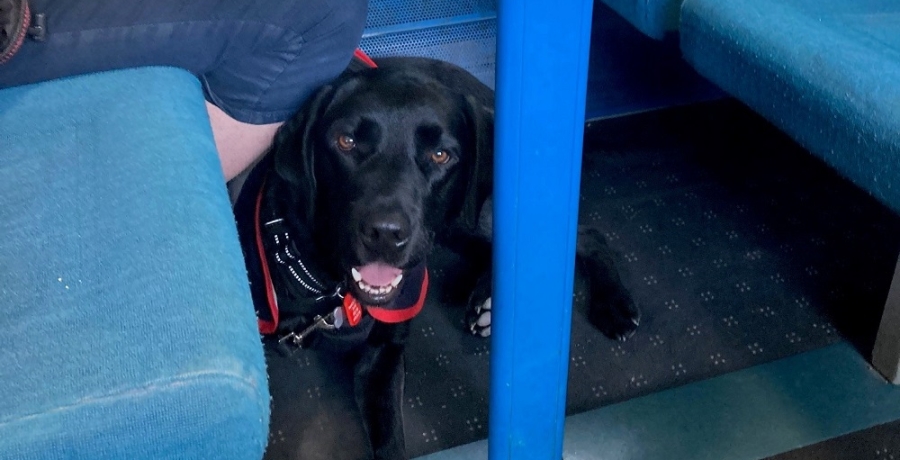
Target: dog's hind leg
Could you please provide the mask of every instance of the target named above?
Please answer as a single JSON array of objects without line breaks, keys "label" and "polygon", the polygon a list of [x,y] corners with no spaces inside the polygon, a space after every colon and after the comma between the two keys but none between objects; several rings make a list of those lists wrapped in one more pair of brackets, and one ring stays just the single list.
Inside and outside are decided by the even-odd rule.
[{"label": "dog's hind leg", "polygon": [[588,320],[608,337],[618,340],[625,340],[633,335],[640,322],[641,314],[621,280],[610,250],[605,239],[597,229],[579,226],[577,243],[576,266],[588,280]]}]

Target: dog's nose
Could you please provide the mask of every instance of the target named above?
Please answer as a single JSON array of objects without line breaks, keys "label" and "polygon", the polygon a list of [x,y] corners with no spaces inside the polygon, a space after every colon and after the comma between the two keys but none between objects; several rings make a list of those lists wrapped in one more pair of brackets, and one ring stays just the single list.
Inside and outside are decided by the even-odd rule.
[{"label": "dog's nose", "polygon": [[409,225],[404,217],[397,213],[391,213],[386,215],[371,219],[364,223],[361,232],[364,242],[367,246],[373,249],[380,248],[398,248],[404,246],[409,242],[410,236]]}]

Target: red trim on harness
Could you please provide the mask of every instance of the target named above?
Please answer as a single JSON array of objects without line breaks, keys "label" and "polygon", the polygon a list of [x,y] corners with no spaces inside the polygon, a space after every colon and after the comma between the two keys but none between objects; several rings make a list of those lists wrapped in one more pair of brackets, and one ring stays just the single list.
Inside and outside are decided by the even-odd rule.
[{"label": "red trim on harness", "polygon": [[266,334],[271,334],[275,332],[279,321],[279,313],[275,294],[274,287],[268,266],[268,262],[265,254],[260,223],[260,210],[265,188],[265,180],[262,185],[256,201],[254,216],[255,234],[256,245],[259,252],[269,309],[273,320],[267,321],[258,318],[258,326],[261,333]]},{"label": "red trim on harness", "polygon": [[409,320],[416,316],[423,308],[427,294],[429,280],[427,268],[424,273],[422,284],[418,300],[412,306],[401,309],[389,309],[373,306],[367,307],[367,310],[372,317],[379,321],[387,323],[397,323]]},{"label": "red trim on harness", "polygon": [[358,48],[354,51],[354,57],[361,61],[367,66],[371,68],[377,68],[376,64],[365,52]]}]

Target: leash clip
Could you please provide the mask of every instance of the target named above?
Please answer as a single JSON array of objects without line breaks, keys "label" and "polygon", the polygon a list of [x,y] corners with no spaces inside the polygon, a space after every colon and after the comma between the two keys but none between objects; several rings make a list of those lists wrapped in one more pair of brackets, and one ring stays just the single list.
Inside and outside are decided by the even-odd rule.
[{"label": "leash clip", "polygon": [[[299,350],[306,348],[305,342],[315,331],[320,330],[332,331],[338,329],[344,325],[344,316],[341,305],[339,306],[326,315],[316,315],[313,320],[312,323],[299,332],[292,331],[282,336],[278,340],[278,347],[286,356],[291,356]],[[315,299],[316,304],[337,300],[340,305],[344,297],[345,286],[341,282],[335,289],[333,293],[320,296]]]},{"label": "leash clip", "polygon": [[318,330],[333,330],[339,327],[334,311],[325,316],[317,315],[311,324],[298,333],[293,331],[279,338],[278,342],[279,348],[286,352],[288,355],[292,355],[295,351],[306,348],[304,343],[307,338],[314,332]]}]

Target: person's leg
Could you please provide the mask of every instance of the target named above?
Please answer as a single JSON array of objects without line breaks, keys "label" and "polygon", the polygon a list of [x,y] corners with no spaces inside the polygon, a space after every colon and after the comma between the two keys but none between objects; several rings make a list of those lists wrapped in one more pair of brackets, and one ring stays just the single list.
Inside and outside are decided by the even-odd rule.
[{"label": "person's leg", "polygon": [[230,178],[264,152],[277,125],[291,115],[308,95],[341,72],[349,61],[361,35],[366,13],[366,0],[162,0],[154,2],[133,2],[125,0],[31,0],[32,12],[46,14],[47,33],[45,42],[27,41],[13,58],[0,69],[0,88],[91,72],[149,65],[166,65],[182,67],[196,74],[200,79],[209,102],[221,111],[210,108],[210,117],[226,177]]},{"label": "person's leg", "polygon": [[275,133],[282,124],[281,122],[257,125],[239,121],[231,117],[218,107],[207,101],[206,105],[212,129],[222,168],[226,181],[231,181],[240,173],[253,164],[266,150],[271,143]]}]

